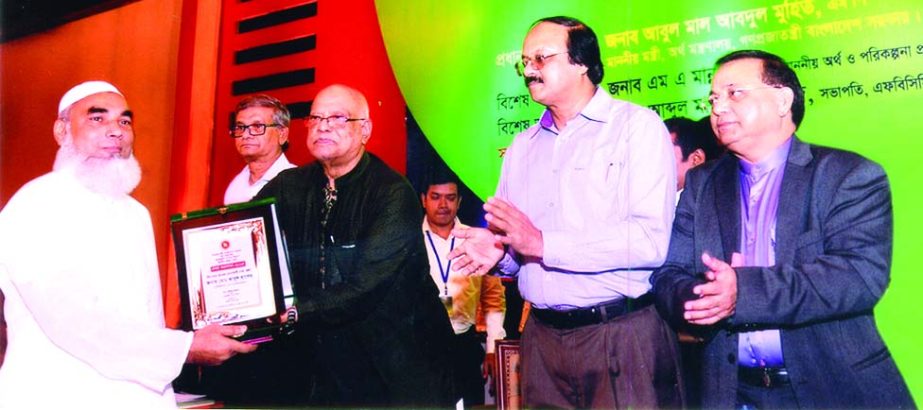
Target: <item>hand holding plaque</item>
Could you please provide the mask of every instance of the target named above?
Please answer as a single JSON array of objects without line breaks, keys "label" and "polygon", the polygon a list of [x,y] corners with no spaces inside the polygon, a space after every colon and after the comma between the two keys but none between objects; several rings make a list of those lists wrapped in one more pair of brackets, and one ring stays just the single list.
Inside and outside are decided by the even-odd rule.
[{"label": "hand holding plaque", "polygon": [[274,200],[268,199],[174,216],[172,222],[174,242],[176,249],[184,330],[197,330],[213,324],[246,324],[251,330],[240,338],[255,343],[272,339],[272,333],[282,324],[278,317],[287,305],[285,298],[292,294],[285,250],[276,220]]},{"label": "hand holding plaque", "polygon": [[247,330],[246,326],[236,325],[209,325],[194,332],[193,341],[185,362],[203,365],[219,365],[235,355],[242,353],[250,353],[257,348],[255,344],[247,343],[242,343],[230,338],[243,336]]}]

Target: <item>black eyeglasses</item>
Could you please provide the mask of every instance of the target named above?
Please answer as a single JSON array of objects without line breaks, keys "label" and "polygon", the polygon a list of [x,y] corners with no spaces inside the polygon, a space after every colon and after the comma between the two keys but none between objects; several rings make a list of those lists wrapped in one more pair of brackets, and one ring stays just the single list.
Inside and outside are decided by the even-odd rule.
[{"label": "black eyeglasses", "polygon": [[343,127],[347,122],[363,121],[367,118],[349,118],[348,116],[335,114],[330,116],[325,117],[316,115],[308,115],[305,119],[306,126],[313,127],[319,125],[325,120],[331,127]]},{"label": "black eyeglasses", "polygon": [[544,66],[547,60],[555,56],[562,54],[566,54],[567,50],[563,52],[561,52],[545,55],[537,54],[531,58],[524,56],[521,59],[521,61],[516,63],[515,66],[516,71],[519,76],[523,76],[524,71],[526,67],[531,63],[536,70],[541,70]]},{"label": "black eyeglasses", "polygon": [[232,138],[237,138],[242,137],[245,131],[249,131],[250,136],[259,136],[265,134],[267,127],[283,127],[282,124],[275,123],[271,124],[265,124],[256,123],[252,124],[237,124],[231,127],[230,134]]}]

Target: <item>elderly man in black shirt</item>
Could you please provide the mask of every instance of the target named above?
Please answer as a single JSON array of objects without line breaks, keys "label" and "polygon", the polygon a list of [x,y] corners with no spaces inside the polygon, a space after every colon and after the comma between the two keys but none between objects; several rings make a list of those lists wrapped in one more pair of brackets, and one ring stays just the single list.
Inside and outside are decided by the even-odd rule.
[{"label": "elderly man in black shirt", "polygon": [[367,101],[359,91],[342,85],[332,85],[318,92],[307,120],[309,149],[317,162],[282,172],[256,196],[276,198],[281,229],[286,235],[296,297],[298,351],[311,356],[316,368],[315,391],[311,404],[335,406],[446,406],[452,404],[450,369],[445,361],[452,331],[429,274],[428,261],[420,229],[422,218],[415,193],[407,180],[364,149],[372,130]]}]

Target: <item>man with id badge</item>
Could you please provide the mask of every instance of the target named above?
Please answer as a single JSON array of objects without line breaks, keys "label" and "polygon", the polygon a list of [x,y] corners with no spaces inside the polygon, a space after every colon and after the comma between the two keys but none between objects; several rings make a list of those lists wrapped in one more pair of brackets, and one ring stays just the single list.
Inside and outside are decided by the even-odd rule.
[{"label": "man with id badge", "polygon": [[[447,173],[434,173],[420,197],[426,214],[422,226],[430,267],[430,274],[439,291],[439,296],[445,307],[455,334],[451,358],[455,379],[456,393],[463,401],[465,407],[484,404],[484,384],[487,377],[493,377],[495,341],[507,337],[503,325],[506,308],[504,288],[499,277],[487,275],[481,276],[471,276],[451,271],[451,261],[446,256],[458,244],[464,242],[450,234],[453,228],[467,226],[458,221],[457,214],[461,202],[457,178]],[[486,322],[486,354],[476,327],[479,306],[482,311]]]}]

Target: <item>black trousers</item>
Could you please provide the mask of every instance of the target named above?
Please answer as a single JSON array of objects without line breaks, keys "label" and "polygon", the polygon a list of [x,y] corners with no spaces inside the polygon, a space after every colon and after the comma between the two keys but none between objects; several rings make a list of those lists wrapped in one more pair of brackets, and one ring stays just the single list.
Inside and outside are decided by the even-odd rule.
[{"label": "black trousers", "polygon": [[299,406],[308,403],[314,389],[313,364],[309,362],[310,358],[300,350],[292,338],[281,337],[274,341],[262,344],[255,352],[235,356],[220,366],[202,368],[202,381],[205,393],[229,407],[272,408]]},{"label": "black trousers", "polygon": [[485,399],[484,392],[485,380],[482,376],[482,366],[486,351],[482,347],[480,338],[473,325],[466,333],[455,335],[453,348],[451,354],[454,369],[456,393],[463,399],[465,407],[484,404]]}]

